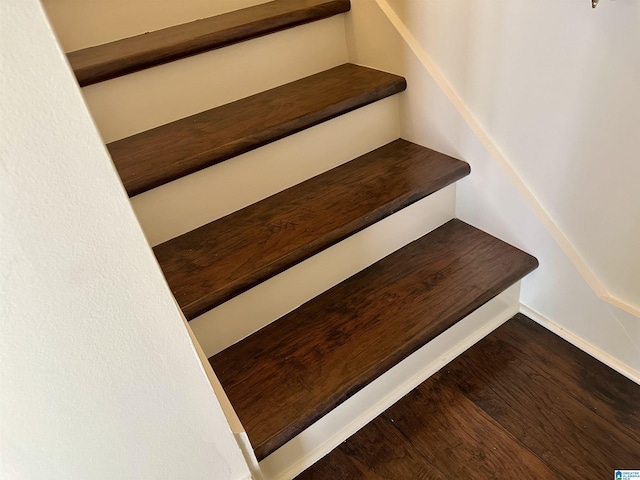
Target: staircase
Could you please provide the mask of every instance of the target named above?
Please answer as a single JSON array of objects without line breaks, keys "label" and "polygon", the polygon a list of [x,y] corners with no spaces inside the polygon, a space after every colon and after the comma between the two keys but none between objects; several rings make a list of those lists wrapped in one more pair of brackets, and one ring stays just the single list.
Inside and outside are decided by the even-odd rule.
[{"label": "staircase", "polygon": [[277,0],[68,53],[68,57],[116,167],[174,296],[203,348],[246,432],[265,478],[291,478],[414,387],[440,362],[485,334],[516,312],[519,280],[538,266],[535,258],[455,218],[455,183],[470,173],[466,163],[400,138],[398,97],[409,85],[398,75],[348,63],[343,17],[351,8],[348,0]]}]

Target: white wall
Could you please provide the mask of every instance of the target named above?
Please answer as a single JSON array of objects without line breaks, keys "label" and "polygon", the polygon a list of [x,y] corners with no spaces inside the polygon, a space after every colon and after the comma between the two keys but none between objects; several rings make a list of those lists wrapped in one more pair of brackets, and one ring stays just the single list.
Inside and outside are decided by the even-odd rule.
[{"label": "white wall", "polygon": [[470,162],[472,175],[458,184],[457,216],[532,252],[541,262],[540,268],[523,282],[521,301],[537,319],[566,333],[601,358],[633,378],[640,378],[640,319],[602,300],[597,293],[619,297],[632,312],[640,301],[640,190],[634,185],[640,177],[640,164],[634,157],[639,140],[629,132],[640,125],[638,89],[632,81],[640,77],[640,59],[636,52],[640,31],[631,24],[640,18],[640,2],[604,0],[594,12],[586,1],[549,2],[495,1],[479,4],[470,0],[392,0],[356,0],[347,26],[351,60],[404,74],[408,80],[408,90],[404,97],[403,136]]},{"label": "white wall", "polygon": [[391,0],[391,4],[466,104],[525,181],[542,206],[558,225],[610,295],[640,311],[640,192],[637,183],[640,178],[640,135],[636,134],[640,126],[640,56],[637,49],[640,44],[640,2],[633,0],[604,0],[596,10],[590,9],[590,2],[581,0],[553,1],[495,0],[481,4],[470,0],[440,0],[425,2],[417,0]]},{"label": "white wall", "polygon": [[137,0],[41,0],[51,21],[55,28],[64,51],[69,52],[149,32],[219,14],[264,3],[270,0]]},{"label": "white wall", "polygon": [[4,0],[0,5],[0,185],[0,478],[6,479],[233,479],[248,478],[249,472],[151,252],[136,221],[124,191],[82,101],[81,96],[37,0]]}]

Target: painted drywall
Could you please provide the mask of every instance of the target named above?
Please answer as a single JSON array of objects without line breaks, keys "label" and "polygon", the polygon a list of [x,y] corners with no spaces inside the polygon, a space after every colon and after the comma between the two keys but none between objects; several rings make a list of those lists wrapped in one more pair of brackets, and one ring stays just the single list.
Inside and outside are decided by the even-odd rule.
[{"label": "painted drywall", "polygon": [[[637,381],[640,376],[640,319],[602,300],[588,284],[541,220],[539,203],[524,200],[536,199],[529,190],[524,192],[514,180],[513,171],[504,168],[495,154],[503,145],[489,134],[482,143],[476,130],[470,128],[469,118],[484,132],[491,131],[450,84],[446,73],[430,55],[430,45],[412,30],[422,33],[435,22],[439,31],[463,35],[467,27],[455,28],[456,18],[451,14],[429,19],[409,15],[409,6],[418,9],[436,5],[443,9],[446,2],[414,2],[354,0],[352,12],[347,19],[347,35],[351,61],[386,69],[407,76],[408,89],[403,98],[403,136],[409,139],[466,160],[472,165],[471,176],[458,183],[456,213],[461,218],[535,254],[540,259],[541,267],[523,281],[521,301],[541,318],[556,326],[556,330],[569,332],[603,360]],[[520,111],[512,113],[512,122],[525,114]],[[627,200],[633,204],[635,192],[629,192]],[[391,23],[387,14],[397,17],[396,26]],[[596,216],[607,212],[596,209],[591,213]],[[461,1],[450,2],[458,8]],[[506,85],[494,95],[500,96]],[[431,71],[424,67],[431,61]],[[622,212],[630,205],[622,204]],[[470,64],[476,59],[466,58]],[[552,109],[549,120],[554,118]],[[518,59],[526,63],[532,60]],[[473,57],[473,51],[466,56]]]},{"label": "painted drywall", "polygon": [[137,0],[41,0],[53,25],[65,52],[73,51],[113,41],[216,15],[264,3],[270,0]]},{"label": "painted drywall", "polygon": [[250,477],[248,469],[156,263],[133,214],[126,195],[87,112],[78,89],[38,0],[5,0],[0,3],[0,101],[0,402],[0,479],[240,479]]},{"label": "painted drywall", "polygon": [[389,4],[433,60],[462,100],[493,139],[538,200],[603,286],[607,294],[640,312],[640,191],[637,187],[640,171],[637,153],[640,149],[640,88],[640,57],[636,51],[640,42],[640,3],[634,0],[603,0],[595,11],[586,0],[559,1],[543,0],[533,2],[500,0],[480,4],[471,0],[439,0],[427,2],[416,0],[390,0]]}]

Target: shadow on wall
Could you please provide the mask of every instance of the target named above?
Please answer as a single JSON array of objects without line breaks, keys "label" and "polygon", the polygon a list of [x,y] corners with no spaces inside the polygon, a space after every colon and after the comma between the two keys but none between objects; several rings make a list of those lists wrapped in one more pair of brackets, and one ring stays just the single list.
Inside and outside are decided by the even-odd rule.
[{"label": "shadow on wall", "polygon": [[[605,294],[597,281],[589,286],[576,268],[587,264],[610,291],[627,301],[629,310],[640,305],[640,253],[633,243],[639,236],[640,203],[637,191],[631,184],[639,175],[640,162],[630,160],[638,141],[627,133],[638,123],[638,94],[630,82],[640,76],[638,60],[628,58],[640,38],[628,17],[640,18],[640,5],[625,1],[603,3],[596,11],[578,2],[491,2],[478,9],[471,0],[421,2],[417,0],[377,0],[378,10],[365,0],[353,0],[354,12],[347,24],[350,60],[405,75],[409,86],[402,99],[402,136],[465,160],[472,164],[472,175],[458,184],[458,216],[537,255],[542,267],[524,282],[522,302],[605,354],[596,354],[640,372],[639,319],[601,300],[596,294]],[[471,132],[467,114],[485,137],[481,142]],[[560,249],[566,236],[577,248]],[[620,44],[622,51],[608,57],[607,52]],[[555,233],[543,224],[549,221],[557,226]],[[615,90],[603,88],[605,82],[613,82]],[[521,181],[526,194],[514,187]],[[612,11],[621,5],[627,12]],[[605,152],[615,152],[614,159]]]},{"label": "shadow on wall", "polygon": [[597,11],[582,3],[542,1],[532,3],[497,1],[480,6],[471,0],[424,2],[416,0],[388,0],[390,4],[489,134],[518,172],[542,206],[550,215],[612,296],[638,308],[640,304],[640,252],[637,246],[640,235],[640,190],[635,185],[640,175],[640,163],[634,160],[640,145],[640,136],[633,134],[640,124],[640,90],[635,86],[640,75],[640,58],[636,51],[640,38],[637,20],[640,16],[640,4],[629,0],[603,3]]}]

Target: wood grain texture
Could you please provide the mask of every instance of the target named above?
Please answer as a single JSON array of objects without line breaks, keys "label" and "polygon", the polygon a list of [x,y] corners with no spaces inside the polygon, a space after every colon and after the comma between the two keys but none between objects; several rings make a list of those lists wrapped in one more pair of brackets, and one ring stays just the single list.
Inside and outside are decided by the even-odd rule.
[{"label": "wood grain texture", "polygon": [[442,382],[457,386],[470,399],[517,439],[564,478],[610,478],[615,469],[635,467],[640,459],[640,444],[620,429],[591,410],[567,393],[565,388],[549,378],[544,368],[530,356],[494,336],[490,336],[450,364],[439,377]]},{"label": "wood grain texture", "polygon": [[207,18],[84,49],[69,53],[68,59],[81,87],[210,50],[219,48],[281,30],[346,12],[350,9],[350,0],[278,0],[212,17]]},{"label": "wood grain texture", "polygon": [[553,383],[565,393],[571,396],[595,413],[640,443],[640,387],[625,377],[556,335],[551,335],[536,323],[522,314],[518,314],[513,321],[496,331],[492,338],[508,344],[519,351],[520,358],[526,357],[540,375]]},{"label": "wood grain texture", "polygon": [[346,64],[305,78],[147,131],[109,144],[108,149],[128,193],[132,196],[261,146],[404,90],[407,84],[402,77],[356,65]]},{"label": "wood grain texture", "polygon": [[509,478],[550,479],[555,477],[555,473],[530,451],[516,440],[484,412],[463,395],[459,389],[438,382],[436,377],[433,382],[424,383],[383,414],[427,460],[445,474],[444,478],[504,479]]},{"label": "wood grain texture", "polygon": [[168,282],[186,317],[192,319],[219,304],[368,226],[469,174],[469,164],[400,139],[264,200],[158,246],[154,250]]},{"label": "wood grain texture", "polygon": [[347,443],[332,452],[329,457],[317,463],[297,477],[298,480],[342,480],[346,479],[395,480],[402,479],[441,480],[446,476],[431,464],[403,435],[386,417],[380,416],[354,435]]},{"label": "wood grain texture", "polygon": [[[302,480],[345,478],[357,479],[402,478],[419,478],[422,465],[415,453],[423,457],[426,470],[443,472],[438,478],[457,478],[486,479],[523,478],[540,479],[613,478],[613,468],[637,468],[637,462],[627,463],[629,454],[640,460],[640,448],[636,442],[625,437],[631,427],[627,421],[640,396],[640,387],[522,315],[519,314],[425,382],[297,478]],[[607,421],[609,433],[604,434],[590,421],[585,422],[585,409],[565,402],[563,392],[572,398],[579,391],[580,403],[597,409],[597,415]],[[376,452],[411,452],[412,455],[383,455],[385,476],[377,475]],[[581,367],[595,369],[596,378],[583,379]],[[392,425],[396,432],[379,428],[381,424]],[[536,406],[542,395],[553,399]],[[605,384],[612,387],[611,393],[600,391]],[[617,442],[624,442],[620,453],[616,452]],[[593,445],[595,438],[602,445]],[[488,374],[492,382],[485,383]]]},{"label": "wood grain texture", "polygon": [[259,459],[263,458],[380,375],[538,266],[535,258],[458,220],[453,220],[343,282],[247,338],[210,359],[211,363],[245,428]]}]

